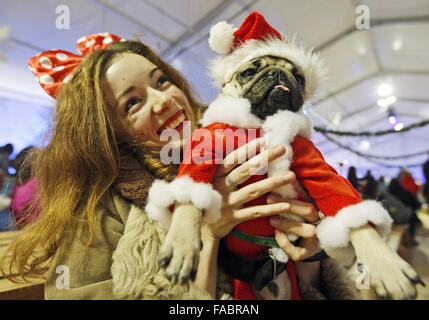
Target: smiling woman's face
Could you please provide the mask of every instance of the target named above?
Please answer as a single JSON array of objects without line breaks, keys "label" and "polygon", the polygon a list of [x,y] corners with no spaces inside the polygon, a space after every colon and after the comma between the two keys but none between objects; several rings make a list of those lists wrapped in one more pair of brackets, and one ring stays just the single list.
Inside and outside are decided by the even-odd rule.
[{"label": "smiling woman's face", "polygon": [[126,142],[149,143],[156,147],[165,145],[169,141],[161,141],[161,132],[165,129],[175,129],[180,135],[181,147],[187,141],[183,141],[184,122],[193,120],[193,111],[184,93],[169,80],[157,66],[144,57],[133,53],[123,53],[114,59],[112,64],[107,70],[105,76],[104,91],[110,106],[113,106],[118,125],[117,130],[119,139]]}]

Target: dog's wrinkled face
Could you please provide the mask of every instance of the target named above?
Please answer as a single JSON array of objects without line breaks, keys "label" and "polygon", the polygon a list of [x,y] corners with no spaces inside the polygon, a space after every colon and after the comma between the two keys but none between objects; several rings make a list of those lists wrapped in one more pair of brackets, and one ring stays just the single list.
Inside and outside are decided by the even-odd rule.
[{"label": "dog's wrinkled face", "polygon": [[299,111],[303,104],[303,96],[305,85],[305,81],[302,70],[301,70],[291,62],[283,58],[268,56],[264,56],[252,60],[241,66],[233,76],[232,81],[242,89],[241,96],[248,99],[251,103],[251,112],[264,121],[269,116],[274,114],[279,110],[289,110],[295,112]]}]

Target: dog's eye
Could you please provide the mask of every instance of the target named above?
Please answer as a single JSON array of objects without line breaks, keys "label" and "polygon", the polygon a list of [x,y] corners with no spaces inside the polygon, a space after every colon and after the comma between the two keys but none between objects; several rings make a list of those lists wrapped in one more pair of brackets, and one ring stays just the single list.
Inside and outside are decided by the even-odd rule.
[{"label": "dog's eye", "polygon": [[304,77],[298,74],[296,75],[295,76],[295,77],[298,83],[302,86],[306,85],[305,84],[305,80]]},{"label": "dog's eye", "polygon": [[247,69],[240,73],[240,76],[244,77],[248,77],[252,76],[256,74],[256,69],[252,68],[248,68],[250,69]]}]

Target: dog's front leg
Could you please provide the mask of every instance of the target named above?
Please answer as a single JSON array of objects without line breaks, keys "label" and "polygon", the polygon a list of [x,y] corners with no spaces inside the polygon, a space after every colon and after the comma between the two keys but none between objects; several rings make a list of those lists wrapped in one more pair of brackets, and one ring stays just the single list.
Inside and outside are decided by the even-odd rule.
[{"label": "dog's front leg", "polygon": [[416,271],[395,252],[387,244],[371,226],[365,224],[365,226],[351,230],[350,236],[351,242],[355,250],[357,262],[363,264],[369,272],[371,285],[379,296],[385,299],[415,299],[417,294],[416,284],[422,282]]},{"label": "dog's front leg", "polygon": [[177,204],[173,213],[172,222],[164,242],[158,254],[158,262],[161,266],[166,268],[165,273],[166,277],[174,282],[178,281],[182,284],[186,283],[191,279],[195,278],[199,260],[199,255],[201,247],[201,229],[202,211],[191,204]]}]

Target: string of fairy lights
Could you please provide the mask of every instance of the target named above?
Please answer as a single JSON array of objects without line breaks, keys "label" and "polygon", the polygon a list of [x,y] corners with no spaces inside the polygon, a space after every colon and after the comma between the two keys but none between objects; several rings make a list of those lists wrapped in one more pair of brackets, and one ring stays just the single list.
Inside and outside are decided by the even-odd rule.
[{"label": "string of fairy lights", "polygon": [[[400,168],[404,166],[404,164],[398,165],[388,162],[394,160],[414,158],[425,154],[429,154],[429,150],[424,150],[412,153],[392,156],[383,156],[366,153],[356,150],[332,137],[334,136],[343,137],[378,137],[391,134],[399,134],[419,128],[423,127],[429,124],[429,119],[425,119],[407,126],[400,122],[392,107],[397,100],[396,96],[392,94],[393,92],[393,88],[391,84],[387,82],[383,82],[378,86],[377,91],[380,98],[376,101],[378,106],[387,112],[387,118],[390,129],[378,131],[364,131],[358,132],[333,130],[322,127],[315,126],[314,130],[320,133],[329,141],[335,144],[339,147],[357,155],[362,158],[379,166],[390,168]],[[409,164],[406,164],[407,167],[415,167],[422,166],[422,163],[413,163]]]},{"label": "string of fairy lights", "polygon": [[[400,168],[405,165],[393,165],[378,161],[379,160],[393,160],[410,158],[422,155],[429,153],[429,150],[427,150],[410,154],[394,156],[382,156],[363,153],[341,143],[330,136],[325,131],[320,131],[318,127],[315,127],[315,130],[320,132],[326,139],[340,147],[353,153],[361,157],[366,159],[368,161],[380,166],[388,168]],[[413,167],[418,167],[422,166],[422,163],[417,163],[413,164],[407,164],[406,166],[410,168]],[[339,135],[343,134],[344,135],[350,135],[346,132],[342,132],[338,131]],[[362,136],[356,133],[352,136]],[[365,136],[369,136],[366,133]],[[378,134],[379,136],[384,134]],[[374,136],[376,134],[374,131]]]},{"label": "string of fairy lights", "polygon": [[333,134],[341,136],[351,136],[358,137],[367,136],[365,137],[371,136],[369,137],[380,136],[390,134],[394,134],[401,133],[412,130],[413,129],[425,126],[429,124],[429,119],[427,119],[411,125],[404,127],[400,130],[392,129],[373,132],[367,131],[358,132],[346,131],[342,131],[332,130],[321,127],[315,126],[314,129],[319,132],[323,134]]}]

